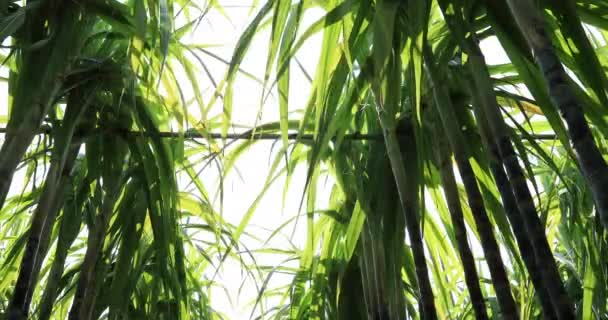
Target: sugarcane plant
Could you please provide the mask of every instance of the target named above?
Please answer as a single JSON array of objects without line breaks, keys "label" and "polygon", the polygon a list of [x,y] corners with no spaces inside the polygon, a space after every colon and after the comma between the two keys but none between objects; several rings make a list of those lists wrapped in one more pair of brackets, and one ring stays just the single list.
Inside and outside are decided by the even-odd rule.
[{"label": "sugarcane plant", "polygon": [[[221,1],[100,1],[32,0],[0,3],[0,33],[9,94],[0,158],[0,315],[1,319],[225,319],[211,292],[222,285],[216,274],[228,263],[237,263],[254,283],[256,293],[245,307],[251,319],[602,319],[608,317],[608,267],[604,262],[608,213],[608,187],[606,106],[608,102],[608,2],[601,0],[529,1],[407,0],[252,1],[251,18],[228,59],[212,54],[204,44],[188,44],[212,9],[225,16]],[[267,176],[249,209],[236,224],[224,220],[221,201],[231,196],[222,183],[224,176],[238,174],[237,163],[261,137],[277,139]],[[298,211],[265,237],[251,222],[268,190],[284,177],[283,197],[299,167],[306,171]],[[239,132],[234,116],[241,78],[252,80],[260,86],[261,109],[278,107],[278,120]],[[251,47],[261,42],[268,50],[261,76],[242,70]],[[219,208],[208,190],[213,183],[203,180],[211,162],[219,168]],[[278,250],[269,243],[280,236],[292,240],[295,228],[305,228],[305,241]],[[298,59],[307,45],[320,50],[313,70],[307,70]],[[208,58],[225,63],[225,74],[214,75],[205,64]],[[260,256],[268,252],[282,257],[278,265],[267,266]],[[309,90],[308,101],[293,101],[293,91]],[[276,274],[289,275],[288,284],[274,286]],[[204,91],[198,82],[208,76],[213,88]],[[498,51],[506,63],[489,63]],[[298,72],[310,83],[293,83]],[[266,103],[272,94],[277,96],[276,106]],[[328,192],[318,186],[330,180]],[[319,18],[307,25],[308,14]]]}]

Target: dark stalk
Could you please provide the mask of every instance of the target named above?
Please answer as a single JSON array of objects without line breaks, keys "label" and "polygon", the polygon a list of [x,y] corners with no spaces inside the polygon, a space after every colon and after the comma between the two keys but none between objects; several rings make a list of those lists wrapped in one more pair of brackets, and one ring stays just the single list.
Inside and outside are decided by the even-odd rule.
[{"label": "dark stalk", "polygon": [[[484,109],[476,108],[481,115],[480,119],[488,119],[489,132],[494,140],[487,142],[497,147],[490,153],[504,164],[509,180],[509,184],[522,221],[524,225],[526,234],[533,249],[536,265],[542,278],[542,283],[535,284],[539,293],[543,292],[542,287],[544,287],[553,306],[554,312],[547,312],[543,302],[543,308],[549,317],[552,313],[561,319],[571,319],[574,315],[572,303],[566,292],[545,234],[545,229],[537,213],[535,205],[524,174],[513,146],[493,90],[488,81],[489,75],[483,57],[478,47],[470,45],[469,64],[476,89],[479,93],[480,106]],[[498,175],[504,170],[501,165],[502,170],[496,169]],[[509,196],[505,189],[504,195]],[[515,225],[511,222],[514,227],[518,224],[515,220]]]},{"label": "dark stalk", "polygon": [[519,319],[519,311],[512,296],[510,284],[508,278],[493,231],[493,226],[488,217],[480,190],[473,170],[469,160],[454,108],[446,89],[441,85],[435,67],[433,54],[428,44],[423,44],[424,65],[433,88],[434,104],[437,109],[449,143],[453,152],[465,189],[467,197],[480,239],[481,244],[491,276],[493,284],[502,313],[502,319]]},{"label": "dark stalk", "polygon": [[436,157],[441,177],[441,181],[452,222],[453,230],[464,273],[466,283],[475,315],[477,320],[489,319],[483,295],[480,286],[480,282],[475,265],[475,261],[469,245],[458,189],[455,178],[451,161],[451,156],[447,146],[442,147],[436,146]]},{"label": "dark stalk", "polygon": [[[555,311],[549,294],[542,275],[543,270],[539,266],[536,260],[532,243],[526,228],[526,225],[520,211],[509,180],[502,164],[503,162],[486,116],[483,109],[480,104],[479,94],[484,94],[478,87],[475,93],[472,87],[469,91],[473,97],[473,107],[478,126],[483,143],[489,155],[489,163],[492,174],[498,190],[501,196],[502,203],[516,239],[520,253],[525,264],[533,284],[542,307],[545,319],[556,319]],[[536,215],[528,219],[539,219]]]},{"label": "dark stalk", "polygon": [[569,83],[569,78],[561,62],[556,54],[540,11],[531,0],[506,0],[518,25],[526,39],[538,66],[543,74],[551,99],[560,112],[567,125],[567,130],[582,173],[589,185],[598,212],[604,227],[608,228],[608,182],[608,166],[595,142],[583,111],[582,104],[576,96]]},{"label": "dark stalk", "polygon": [[[87,131],[87,133],[81,132],[75,132],[75,136],[81,137],[98,134],[115,134],[119,136],[144,137],[151,137],[155,135],[161,138],[181,138],[190,140],[203,139],[217,139],[240,140],[277,140],[282,139],[281,134],[271,133],[264,133],[248,131],[241,133],[229,133],[225,135],[216,132],[203,134],[198,132],[172,132],[164,131],[153,133],[142,131],[110,130],[97,129]],[[359,140],[382,141],[384,136],[380,133],[353,133],[345,134],[341,139],[350,140]],[[289,133],[287,137],[290,140],[314,141],[316,137],[312,134]],[[526,135],[527,137],[538,140],[555,140],[558,138],[553,134],[531,134]],[[35,134],[52,134],[53,130],[49,127],[43,127]],[[6,128],[0,128],[0,134],[6,133]],[[400,132],[395,134],[401,136]]]},{"label": "dark stalk", "polygon": [[9,308],[10,319],[25,319],[28,314],[31,301],[37,282],[43,260],[48,250],[51,235],[58,212],[62,205],[65,191],[71,182],[71,171],[78,154],[80,143],[71,143],[75,129],[82,126],[81,119],[88,107],[88,103],[81,104],[81,97],[76,94],[72,94],[66,110],[66,120],[56,132],[55,139],[55,145],[52,152],[51,165],[44,184],[43,190],[33,215],[28,233],[28,238],[23,256],[21,261],[19,273]]},{"label": "dark stalk", "polygon": [[69,313],[68,320],[92,320],[94,308],[98,290],[98,282],[104,279],[99,279],[99,271],[104,262],[102,258],[103,248],[110,219],[114,210],[116,196],[114,192],[107,190],[104,197],[102,207],[95,220],[94,226],[89,232],[84,260],[81,266],[80,274],[72,306]]}]

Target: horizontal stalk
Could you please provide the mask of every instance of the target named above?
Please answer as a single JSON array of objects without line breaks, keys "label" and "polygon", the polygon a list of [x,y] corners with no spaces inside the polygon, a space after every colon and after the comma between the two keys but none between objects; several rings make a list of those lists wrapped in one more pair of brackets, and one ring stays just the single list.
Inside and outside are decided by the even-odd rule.
[{"label": "horizontal stalk", "polygon": [[[179,132],[163,131],[154,133],[143,131],[133,131],[115,130],[99,129],[97,128],[90,132],[89,135],[98,134],[110,134],[125,135],[137,137],[146,137],[157,136],[161,138],[182,138],[191,140],[198,139],[217,139],[240,140],[277,140],[282,139],[281,133],[255,133],[251,131],[240,133],[229,133],[224,136],[220,133],[209,133],[205,134],[197,132]],[[366,134],[360,133],[345,134],[341,139],[350,140],[372,140],[381,141],[384,139],[382,133],[370,133]],[[287,139],[292,140],[313,141],[315,138],[313,134],[309,134],[289,133]],[[537,140],[554,140],[559,139],[553,134],[528,134],[525,136]],[[41,129],[37,134],[52,134],[53,128],[46,127]],[[0,127],[0,134],[6,133],[6,128]],[[76,132],[74,136],[83,136],[82,132]],[[401,135],[397,132],[397,136]]]}]

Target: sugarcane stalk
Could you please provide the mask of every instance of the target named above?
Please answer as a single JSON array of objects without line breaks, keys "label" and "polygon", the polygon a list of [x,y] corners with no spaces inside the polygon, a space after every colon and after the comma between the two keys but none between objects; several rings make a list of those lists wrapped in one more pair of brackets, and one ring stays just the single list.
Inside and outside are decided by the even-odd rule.
[{"label": "sugarcane stalk", "polygon": [[396,133],[396,129],[393,122],[387,116],[384,109],[381,105],[377,107],[378,115],[384,138],[388,156],[399,195],[399,200],[404,211],[405,220],[406,226],[411,244],[414,259],[416,276],[420,298],[421,319],[437,319],[437,314],[434,302],[434,298],[429,278],[419,221],[416,210],[417,207],[416,202],[417,197],[415,193],[408,191],[417,189],[408,187],[412,182],[412,178],[408,176],[404,168],[402,155]]},{"label": "sugarcane stalk", "polygon": [[[374,51],[365,64],[362,71],[363,75],[369,77],[372,97],[375,101],[375,108],[383,136],[386,149],[396,186],[400,204],[403,210],[405,223],[411,245],[420,300],[419,305],[421,319],[428,320],[437,319],[437,312],[434,301],[434,297],[429,277],[421,228],[418,216],[418,185],[417,178],[405,170],[404,160],[396,131],[396,122],[395,117],[397,108],[401,102],[399,97],[400,91],[401,71],[401,60],[398,53],[393,49],[388,49],[382,46],[374,46]],[[390,17],[398,2],[382,3],[382,9],[386,16],[381,15],[375,20],[389,30],[395,27],[390,18],[384,22],[383,18]],[[408,140],[410,144],[415,142],[414,132],[410,129],[410,134],[401,138]],[[382,44],[385,39],[381,37],[376,39]],[[417,157],[413,157],[407,161],[418,161]]]},{"label": "sugarcane stalk", "polygon": [[85,180],[80,188],[75,191],[73,198],[68,199],[63,207],[63,215],[60,226],[56,249],[53,261],[40,302],[40,309],[38,313],[39,320],[48,320],[50,318],[58,292],[58,287],[63,274],[66,260],[68,256],[69,248],[76,238],[80,229],[83,212],[83,206],[89,190],[88,180]]},{"label": "sugarcane stalk", "polygon": [[[25,249],[21,262],[18,277],[8,310],[9,318],[15,320],[28,318],[29,308],[34,291],[37,286],[37,280],[44,257],[48,249],[50,237],[55,218],[61,206],[61,199],[68,183],[70,182],[70,175],[71,169],[78,153],[78,148],[71,148],[64,169],[59,174],[61,178],[47,180],[43,193],[33,216]],[[56,166],[51,165],[50,170],[57,172]]]},{"label": "sugarcane stalk", "polygon": [[72,306],[69,312],[68,320],[88,320],[92,319],[98,288],[99,275],[97,271],[102,267],[103,262],[102,257],[104,244],[110,219],[114,210],[114,206],[117,198],[116,193],[111,190],[107,190],[103,200],[102,208],[96,218],[93,227],[89,232],[87,240],[87,247],[84,259],[80,270],[80,274]]},{"label": "sugarcane stalk", "polygon": [[480,320],[485,319],[489,319],[483,295],[481,290],[479,278],[476,270],[474,257],[469,246],[465,223],[458,190],[451,161],[451,156],[449,152],[447,146],[437,146],[435,149],[435,154],[441,178],[442,189],[443,189],[451,218],[455,238],[463,269],[466,284],[468,289],[476,319]]},{"label": "sugarcane stalk", "polygon": [[101,143],[102,157],[97,165],[101,166],[100,170],[103,186],[98,182],[98,188],[102,187],[104,194],[101,206],[93,224],[89,229],[85,256],[80,269],[78,282],[72,305],[68,316],[68,320],[89,320],[93,318],[99,286],[99,281],[103,281],[105,262],[103,258],[103,251],[110,220],[114,212],[114,208],[126,181],[124,165],[129,153],[128,146],[124,140],[118,140],[110,141],[109,136],[99,137]]},{"label": "sugarcane stalk", "polygon": [[431,84],[433,88],[434,104],[438,112],[458,167],[467,195],[468,202],[472,212],[485,256],[502,313],[503,319],[519,319],[519,312],[512,295],[508,278],[493,231],[493,226],[488,217],[480,190],[473,170],[468,158],[460,128],[457,122],[457,117],[450,98],[445,89],[440,83],[435,70],[433,53],[426,43],[422,49],[424,60],[424,65]]},{"label": "sugarcane stalk", "polygon": [[595,142],[589,126],[584,115],[582,104],[577,98],[569,83],[565,70],[556,54],[540,11],[531,0],[507,0],[508,5],[532,52],[537,64],[542,72],[551,98],[567,125],[568,134],[582,173],[587,181],[595,203],[596,209],[605,228],[608,228],[608,184],[608,166]]},{"label": "sugarcane stalk", "polygon": [[71,171],[77,156],[80,144],[72,144],[72,138],[77,127],[88,106],[86,102],[81,105],[81,100],[78,98],[71,101],[66,110],[66,116],[56,138],[51,160],[51,165],[37,206],[32,218],[24,254],[21,261],[19,273],[9,308],[9,313],[16,319],[23,319],[27,318],[31,301],[42,264],[47,252],[50,238],[66,187],[71,181]]},{"label": "sugarcane stalk", "polygon": [[[452,10],[448,1],[439,1],[447,23],[455,38],[459,41],[461,48],[468,56],[468,66],[473,77],[473,86],[468,80],[466,86],[474,101],[473,106],[483,143],[489,152],[490,168],[500,194],[505,211],[512,227],[522,256],[538,294],[546,318],[556,318],[556,313],[568,316],[572,313],[559,308],[568,309],[568,303],[564,303],[554,311],[553,300],[546,287],[561,287],[561,280],[556,271],[544,272],[539,268],[555,268],[555,262],[542,262],[548,259],[553,260],[552,255],[546,256],[548,245],[543,229],[527,229],[528,224],[538,227],[540,223],[524,176],[513,148],[493,90],[492,80],[487,69],[483,55],[476,41],[474,33],[467,33],[467,27],[471,29],[470,22],[471,18],[463,16],[467,11],[462,7]],[[503,166],[503,158],[510,166],[510,176],[515,180],[516,184],[510,182]],[[542,257],[537,262],[534,246],[544,248],[539,251]],[[533,209],[533,211],[521,212],[518,204],[525,204],[527,210]],[[523,189],[514,194],[512,187],[516,186]],[[519,194],[525,196],[516,198]]]},{"label": "sugarcane stalk", "polygon": [[[557,266],[546,237],[544,228],[538,216],[530,190],[511,141],[491,84],[491,79],[481,52],[476,44],[470,43],[469,48],[469,65],[479,100],[474,106],[483,136],[490,137],[486,139],[494,164],[492,170],[498,186],[504,188],[503,184],[507,184],[510,190],[500,191],[505,209],[513,203],[517,206],[506,211],[508,215],[519,245],[522,255],[538,292],[546,317],[554,316],[560,319],[571,319],[574,315],[572,304],[564,288]],[[534,263],[529,260],[527,249],[531,245]],[[551,301],[552,311],[547,304],[547,298]],[[505,169],[509,179],[504,181]],[[523,224],[523,230],[514,230],[522,228],[519,224]],[[539,275],[542,279],[535,279]],[[485,124],[487,120],[487,129]]]},{"label": "sugarcane stalk", "polygon": [[556,315],[545,285],[544,285],[540,269],[537,264],[530,238],[525,227],[525,223],[517,205],[517,201],[514,195],[500,156],[497,145],[495,143],[484,113],[476,94],[472,89],[470,91],[474,97],[473,108],[484,147],[489,156],[489,164],[495,183],[500,194],[504,209],[516,239],[520,253],[525,264],[542,306],[544,315],[546,319],[555,319]]},{"label": "sugarcane stalk", "polygon": [[419,221],[416,211],[415,196],[408,193],[408,178],[403,166],[403,161],[394,128],[383,128],[385,142],[389,159],[397,187],[400,202],[404,211],[409,238],[411,243],[420,295],[421,301],[421,308],[423,319],[435,319],[437,318],[432,289],[429,278]]}]

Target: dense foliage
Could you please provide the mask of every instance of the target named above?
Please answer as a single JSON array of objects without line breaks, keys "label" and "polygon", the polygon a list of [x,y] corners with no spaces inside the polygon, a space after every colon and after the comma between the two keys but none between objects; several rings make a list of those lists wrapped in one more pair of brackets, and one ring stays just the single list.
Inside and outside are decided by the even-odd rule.
[{"label": "dense foliage", "polygon": [[[223,60],[204,45],[189,42],[210,11],[226,12],[218,1],[154,0],[28,0],[20,2],[0,1],[0,36],[8,89],[0,161],[0,314],[8,319],[225,319],[215,308],[211,289],[222,285],[215,275],[228,260],[239,265],[256,284],[256,295],[248,305],[252,317],[288,319],[520,319],[602,319],[607,317],[608,264],[603,260],[608,244],[608,168],[606,164],[608,128],[608,1],[602,0],[435,0],[400,1],[396,0],[270,0],[253,4],[250,21],[229,58]],[[200,172],[215,164],[221,176],[228,175],[260,139],[276,139],[271,169],[249,210],[237,224],[227,222],[208,189],[213,187]],[[296,168],[305,167],[305,192],[300,195],[299,208],[281,226],[261,236],[249,223],[270,187],[281,180],[286,194]],[[238,78],[254,79],[262,88],[262,110],[268,95],[278,96],[279,119],[242,131],[232,118]],[[267,41],[264,73],[256,76],[240,68],[254,41]],[[272,248],[270,239],[289,234],[298,222],[306,226],[306,241],[288,250]],[[321,37],[316,70],[305,70],[296,58],[315,36]],[[510,62],[489,65],[479,44],[496,40]],[[290,94],[311,87],[303,109],[294,106]],[[210,60],[226,62],[226,74],[212,74],[205,64]],[[269,266],[256,256],[270,252],[284,262]],[[309,25],[303,23],[309,11],[322,10],[322,18]],[[290,275],[288,286],[273,286],[276,273]],[[293,74],[302,72],[311,81],[306,87],[293,80]],[[214,87],[210,93],[201,89],[200,77],[208,77]],[[324,179],[334,181],[327,196],[319,186]],[[220,204],[227,193],[220,182]]]}]

